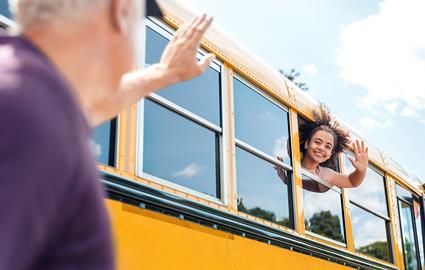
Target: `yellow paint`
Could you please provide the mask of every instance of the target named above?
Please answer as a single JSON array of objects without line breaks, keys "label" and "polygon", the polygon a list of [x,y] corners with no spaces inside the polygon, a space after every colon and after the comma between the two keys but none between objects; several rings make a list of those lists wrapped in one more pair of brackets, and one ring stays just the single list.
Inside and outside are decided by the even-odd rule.
[{"label": "yellow paint", "polygon": [[[352,230],[352,226],[351,221],[349,196],[345,189],[342,189],[343,215],[344,213],[344,224],[346,236],[347,249],[354,253],[355,250],[353,237]],[[342,173],[347,174],[345,170],[346,166],[345,161],[344,154],[340,154],[338,157],[341,170]]]},{"label": "yellow paint", "polygon": [[237,200],[236,177],[236,161],[235,157],[236,153],[235,140],[235,133],[234,110],[233,80],[233,70],[226,65],[223,65],[223,69],[225,81],[223,85],[225,94],[226,102],[226,107],[225,109],[226,115],[223,116],[223,119],[226,119],[227,131],[227,142],[228,144],[226,149],[227,163],[229,163],[224,166],[227,166],[228,203],[228,207],[229,211],[233,212],[237,212]]},{"label": "yellow paint", "polygon": [[302,176],[301,173],[301,157],[299,141],[298,116],[294,110],[290,109],[289,113],[291,142],[292,150],[293,176],[293,183],[294,189],[293,196],[294,194],[295,220],[295,228],[298,233],[303,234],[305,233],[304,215],[303,200]]},{"label": "yellow paint", "polygon": [[397,198],[395,185],[395,181],[390,177],[386,174],[386,187],[388,202],[389,215],[391,224],[390,225],[390,230],[392,249],[393,250],[394,264],[398,266],[400,270],[404,270],[404,265],[403,256],[404,256],[402,248],[402,241],[400,232],[400,228],[398,212]]},{"label": "yellow paint", "polygon": [[320,259],[238,236],[212,229],[203,226],[153,212],[127,205],[114,201],[108,200],[107,204],[111,215],[116,246],[118,269],[128,270],[137,269],[153,269],[157,270],[182,269],[201,269],[205,270],[212,269],[230,270],[237,269],[260,269],[275,270],[295,269],[299,270],[306,269],[336,270],[351,269],[347,267]]}]

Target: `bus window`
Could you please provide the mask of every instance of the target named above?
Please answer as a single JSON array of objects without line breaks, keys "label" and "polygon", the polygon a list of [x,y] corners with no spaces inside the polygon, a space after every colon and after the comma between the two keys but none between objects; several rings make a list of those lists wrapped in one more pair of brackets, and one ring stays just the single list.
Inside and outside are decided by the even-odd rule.
[{"label": "bus window", "polygon": [[[421,213],[421,208],[419,198],[416,198],[413,194],[397,184],[396,188],[397,194],[401,233],[402,239],[405,270],[423,269],[423,260],[424,256],[423,252],[423,232],[422,223],[423,213]],[[418,268],[420,264],[422,267]]]},{"label": "bus window", "polygon": [[303,186],[303,199],[304,205],[305,227],[308,232],[343,243],[345,242],[345,235],[342,205],[341,189],[325,185],[326,181],[320,181],[317,176],[311,174],[308,176],[304,174],[309,172],[304,172],[302,180]]},{"label": "bus window", "polygon": [[[358,187],[349,189],[347,190],[351,199],[355,200],[360,203],[366,207],[374,210],[385,216],[388,216],[387,202],[386,197],[384,177],[379,173],[375,170],[370,167],[367,170],[365,179],[363,181]],[[348,158],[350,154],[345,154],[345,173],[349,174],[355,170]]]},{"label": "bus window", "polygon": [[[220,99],[220,74],[219,67],[213,65],[202,75],[191,80],[169,86],[156,93],[160,96],[188,110],[193,113],[202,117],[217,126],[221,126]],[[146,29],[146,48],[145,65],[151,65],[159,62],[162,52],[167,44],[168,43],[168,39],[148,26]]]},{"label": "bus window", "polygon": [[8,1],[6,0],[2,0],[4,1],[0,1],[0,17],[1,15],[6,17],[10,19],[12,18],[9,8]]},{"label": "bus window", "polygon": [[[188,192],[194,192],[200,196],[206,195],[210,198],[222,199],[221,180],[221,167],[223,140],[223,132],[221,120],[222,101],[221,74],[221,65],[215,61],[204,74],[192,80],[170,86],[150,95],[139,104],[138,137],[138,176],[146,178]],[[147,20],[145,56],[143,63],[145,67],[158,62],[164,49],[172,35],[172,30],[158,21]],[[199,52],[198,58],[202,57],[203,52]]]},{"label": "bus window", "polygon": [[353,233],[354,244],[356,251],[387,261],[391,261],[390,250],[390,244],[388,240],[388,225],[386,220],[352,203],[350,205],[351,221]]},{"label": "bus window", "polygon": [[[360,186],[346,190],[350,200],[350,207],[352,230],[355,248],[358,251],[377,258],[388,261],[392,260],[389,237],[389,220],[384,175],[369,165],[364,181]],[[345,153],[345,173],[350,173],[355,170],[347,157],[351,154]]]},{"label": "bus window", "polygon": [[[337,187],[333,187],[328,184],[326,180],[321,179],[316,175],[304,169],[303,170],[302,175],[303,197],[304,207],[305,227],[308,233],[314,236],[326,237],[329,240],[337,241],[340,243],[345,243],[345,233],[342,206],[342,202],[341,189]],[[339,162],[337,156],[331,159],[322,166],[330,168],[335,171],[339,172]],[[298,125],[301,129],[305,125],[311,124],[307,120],[301,117],[298,117]],[[304,145],[300,145],[300,149],[301,155]]]},{"label": "bus window", "polygon": [[97,162],[101,164],[113,167],[115,166],[116,146],[116,126],[117,120],[115,119],[102,124],[94,129],[93,129],[90,143],[91,145],[92,151],[94,154]]},{"label": "bus window", "polygon": [[290,155],[288,112],[279,105],[261,94],[255,87],[237,75],[233,80],[234,92],[236,157],[236,170],[238,210],[246,213],[284,226],[291,227],[291,216],[288,184],[290,183],[291,160]]},{"label": "bus window", "polygon": [[405,265],[405,269],[410,270],[414,270],[418,269],[418,265],[416,253],[417,253],[416,249],[413,222],[412,209],[408,203],[399,200],[399,206],[400,220],[402,235],[403,249]]},{"label": "bus window", "polygon": [[217,189],[218,178],[216,161],[217,157],[217,146],[216,133],[207,129],[164,107],[150,100],[146,100],[144,106],[145,108],[143,158],[143,171],[152,175],[209,195],[215,197],[219,197],[219,193]]},{"label": "bus window", "polygon": [[[249,152],[238,147],[236,151],[236,156],[237,166],[236,170],[237,178],[237,206],[239,211],[288,227],[291,227],[289,208],[288,188],[286,183],[283,183],[281,178],[277,174],[274,168],[276,165],[258,157]],[[286,170],[282,170],[283,178],[287,182],[289,179],[290,175]]]}]

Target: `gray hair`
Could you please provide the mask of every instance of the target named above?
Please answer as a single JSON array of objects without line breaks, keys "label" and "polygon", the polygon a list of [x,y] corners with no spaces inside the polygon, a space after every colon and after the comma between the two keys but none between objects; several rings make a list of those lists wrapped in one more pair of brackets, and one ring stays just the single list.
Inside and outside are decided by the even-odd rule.
[{"label": "gray hair", "polygon": [[29,28],[42,22],[51,22],[51,21],[59,18],[81,20],[90,16],[90,12],[95,8],[102,7],[107,4],[110,0],[9,0],[10,9],[17,23],[20,30],[24,31]]}]

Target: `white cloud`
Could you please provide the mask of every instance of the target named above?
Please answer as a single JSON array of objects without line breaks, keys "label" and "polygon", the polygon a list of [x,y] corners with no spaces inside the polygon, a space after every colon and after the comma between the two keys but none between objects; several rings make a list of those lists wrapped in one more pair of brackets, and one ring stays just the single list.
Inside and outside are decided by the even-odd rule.
[{"label": "white cloud", "polygon": [[347,82],[362,86],[367,90],[367,94],[363,100],[363,105],[369,107],[381,110],[385,109],[390,113],[395,112],[398,106],[393,101],[402,101],[408,107],[419,112],[423,111],[425,116],[425,82],[423,78],[425,71],[425,37],[424,33],[425,18],[423,14],[425,7],[425,0],[386,0],[381,3],[378,14],[373,15],[344,27],[340,35],[341,46],[338,51],[338,61],[341,66],[340,76]]},{"label": "white cloud", "polygon": [[202,170],[203,170],[203,167],[195,163],[191,163],[191,164],[179,171],[173,174],[173,177],[181,177],[192,178],[196,175]]},{"label": "white cloud", "polygon": [[391,101],[393,102],[388,102],[384,104],[385,109],[391,114],[395,114],[399,106],[399,103],[395,101]]},{"label": "white cloud", "polygon": [[280,157],[284,160],[287,158],[289,158],[288,151],[288,147],[287,142],[288,144],[288,139],[283,136],[282,137],[275,140],[275,142],[273,152],[274,157]]},{"label": "white cloud", "polygon": [[401,116],[416,118],[419,118],[420,116],[420,114],[415,110],[410,107],[405,107],[400,113]]},{"label": "white cloud", "polygon": [[304,66],[303,67],[303,71],[310,75],[316,75],[317,73],[317,69],[315,65],[313,64],[308,64]]},{"label": "white cloud", "polygon": [[361,130],[372,131],[370,130],[380,129],[384,129],[392,126],[392,121],[389,119],[384,120],[386,121],[380,121],[373,119],[375,118],[366,117],[368,118],[364,118],[360,119],[360,122]]},{"label": "white cloud", "polygon": [[92,152],[95,157],[100,157],[102,153],[102,149],[101,145],[97,144],[94,140],[90,139],[90,147]]},{"label": "white cloud", "polygon": [[258,118],[262,120],[271,120],[277,118],[275,117],[277,116],[272,113],[268,111],[266,112],[264,112],[258,115]]}]

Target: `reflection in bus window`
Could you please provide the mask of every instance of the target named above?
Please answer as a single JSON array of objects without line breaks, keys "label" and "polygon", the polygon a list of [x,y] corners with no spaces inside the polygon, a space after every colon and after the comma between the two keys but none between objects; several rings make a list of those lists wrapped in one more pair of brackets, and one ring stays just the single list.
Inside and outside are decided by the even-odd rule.
[{"label": "reflection in bus window", "polygon": [[[350,198],[363,205],[368,208],[370,208],[377,211],[386,217],[388,214],[385,187],[384,178],[381,174],[370,168],[368,168],[363,184],[355,188],[348,190]],[[348,172],[354,171],[348,159],[348,153],[345,156],[345,162],[346,168]]]},{"label": "reflection in bus window", "polygon": [[345,242],[341,194],[330,188],[321,184],[314,180],[304,175],[303,176],[303,193],[304,211],[306,230],[319,235],[341,242]]},{"label": "reflection in bus window", "polygon": [[95,155],[96,161],[104,165],[115,166],[116,142],[116,119],[109,121],[104,123],[92,130],[92,134],[90,142],[92,151]]},{"label": "reflection in bus window", "polygon": [[143,144],[143,171],[150,175],[155,176],[209,195],[215,197],[219,198],[220,196],[218,184],[219,180],[217,158],[217,139],[215,133],[161,106],[150,100],[145,100],[145,110]]},{"label": "reflection in bus window", "polygon": [[[288,193],[288,186],[277,176],[272,164],[244,150],[237,147],[236,152],[236,162],[237,190],[238,198],[237,196],[238,210],[240,211],[275,223],[289,227],[291,226]],[[287,180],[289,178],[289,174],[285,172]]]},{"label": "reflection in bus window", "polygon": [[[188,81],[183,82],[169,86],[156,93],[157,94],[178,105],[204,118],[217,126],[221,126],[220,120],[221,116],[220,111],[220,72],[211,67],[207,71],[200,76]],[[146,27],[146,63],[147,65],[158,63],[163,50],[168,42],[168,39],[148,27]]]},{"label": "reflection in bus window", "polygon": [[356,250],[365,254],[387,261],[391,261],[390,252],[390,247],[388,239],[388,234],[386,222],[384,219],[380,218],[369,212],[351,203],[350,205],[351,219],[353,234],[354,245]]},{"label": "reflection in bus window", "polygon": [[282,158],[284,163],[291,164],[290,155],[289,134],[288,113],[252,89],[240,80],[235,78],[234,83],[235,115],[235,128],[236,138],[275,158]]},{"label": "reflection in bus window", "polygon": [[400,200],[399,201],[399,210],[401,227],[403,247],[405,266],[405,270],[414,270],[418,269],[418,261],[417,261],[415,240],[414,231],[412,212],[410,205]]},{"label": "reflection in bus window", "polygon": [[0,15],[2,15],[11,19],[12,17],[9,9],[8,2],[7,0],[2,0],[4,1],[0,1]]}]

